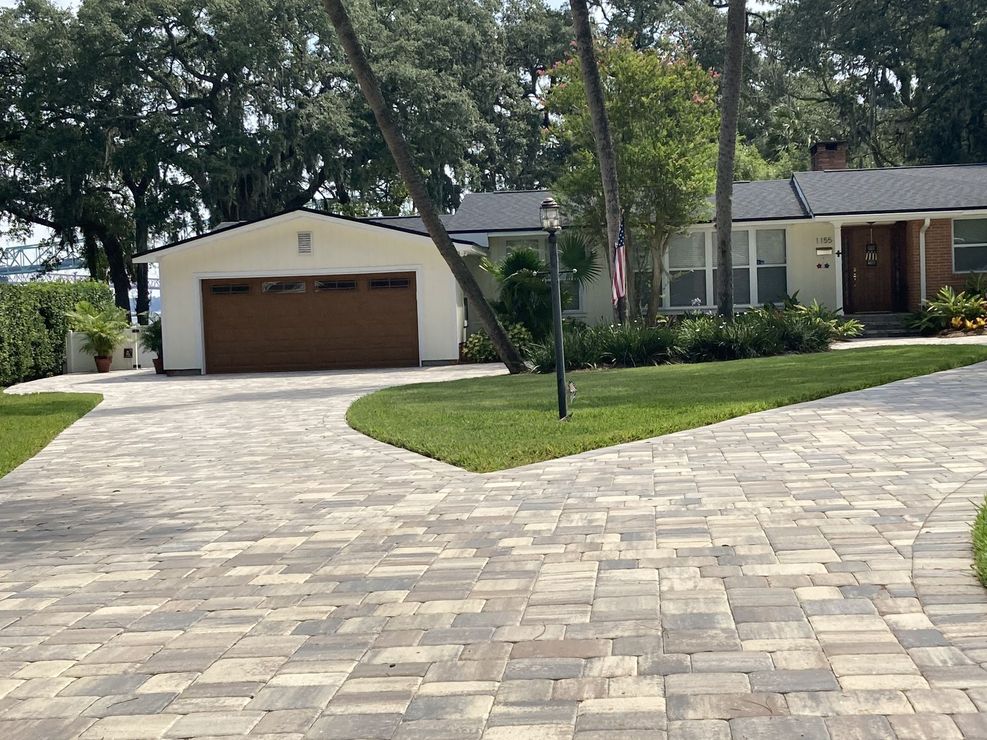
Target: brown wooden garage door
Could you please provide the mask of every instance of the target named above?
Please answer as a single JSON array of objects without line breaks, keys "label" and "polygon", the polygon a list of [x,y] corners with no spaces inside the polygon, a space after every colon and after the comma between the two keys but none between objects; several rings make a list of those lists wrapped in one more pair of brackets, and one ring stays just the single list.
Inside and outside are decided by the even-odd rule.
[{"label": "brown wooden garage door", "polygon": [[344,368],[413,366],[419,364],[416,286],[414,272],[373,274],[202,280],[205,359],[207,373],[281,371]]}]

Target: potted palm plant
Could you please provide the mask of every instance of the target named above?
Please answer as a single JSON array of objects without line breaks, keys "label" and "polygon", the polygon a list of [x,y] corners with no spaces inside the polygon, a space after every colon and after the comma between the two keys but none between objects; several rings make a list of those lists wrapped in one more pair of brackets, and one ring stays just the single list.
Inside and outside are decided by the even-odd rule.
[{"label": "potted palm plant", "polygon": [[164,374],[163,363],[163,344],[161,319],[160,315],[155,315],[151,319],[140,335],[140,344],[147,351],[152,352],[156,355],[153,359],[153,364],[157,374]]},{"label": "potted palm plant", "polygon": [[113,351],[124,341],[124,333],[129,327],[126,310],[113,306],[100,309],[87,301],[79,301],[73,310],[66,312],[66,316],[72,329],[84,334],[86,338],[83,347],[84,351],[93,355],[98,373],[110,372]]}]

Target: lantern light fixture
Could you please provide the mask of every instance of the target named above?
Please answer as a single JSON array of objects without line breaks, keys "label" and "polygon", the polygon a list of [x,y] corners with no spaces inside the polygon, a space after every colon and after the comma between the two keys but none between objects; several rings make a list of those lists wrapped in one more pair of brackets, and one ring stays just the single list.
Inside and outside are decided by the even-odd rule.
[{"label": "lantern light fixture", "polygon": [[865,247],[865,265],[869,267],[876,267],[878,264],[878,246],[874,240],[873,231],[874,222],[869,222],[870,228],[870,235],[869,240]]}]

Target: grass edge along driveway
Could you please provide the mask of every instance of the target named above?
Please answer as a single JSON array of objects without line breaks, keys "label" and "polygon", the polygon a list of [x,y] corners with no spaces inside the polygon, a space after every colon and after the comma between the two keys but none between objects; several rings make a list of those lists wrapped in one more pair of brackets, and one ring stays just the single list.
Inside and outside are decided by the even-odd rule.
[{"label": "grass edge along driveway", "polygon": [[0,478],[39,452],[67,427],[90,411],[102,400],[102,396],[98,394],[60,393],[41,393],[20,395],[0,393]]},{"label": "grass edge along driveway", "polygon": [[375,392],[356,401],[346,414],[349,425],[370,437],[476,472],[491,472],[698,427],[755,412],[853,391],[987,360],[986,346],[939,345],[872,348],[735,361],[572,372],[569,377],[578,388],[572,419],[562,424],[556,418],[555,374],[488,377],[396,387]]}]

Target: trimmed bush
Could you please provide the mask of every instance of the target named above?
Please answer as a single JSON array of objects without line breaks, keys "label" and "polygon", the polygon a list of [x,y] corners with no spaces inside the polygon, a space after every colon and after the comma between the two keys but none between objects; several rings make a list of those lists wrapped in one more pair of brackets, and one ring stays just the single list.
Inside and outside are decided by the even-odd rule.
[{"label": "trimmed bush", "polygon": [[[485,363],[498,361],[498,356],[492,342],[482,329],[467,337],[462,347],[462,356],[466,361],[476,363]],[[521,354],[525,355],[533,341],[530,331],[523,324],[514,324],[506,327],[508,335]]]},{"label": "trimmed bush", "polygon": [[65,337],[69,327],[66,312],[74,308],[79,301],[87,301],[99,307],[113,306],[112,293],[107,285],[95,282],[74,283],[44,283],[0,284],[0,387],[62,373],[65,359]]},{"label": "trimmed bush", "polygon": [[[767,307],[737,315],[731,323],[718,316],[703,314],[688,315],[677,320],[666,320],[656,326],[634,323],[626,325],[587,327],[580,324],[565,324],[564,333],[567,370],[600,367],[633,367],[679,362],[693,363],[754,358],[792,353],[809,353],[825,351],[846,329],[833,320],[800,310],[783,310]],[[546,341],[533,344],[528,351],[528,358],[539,372],[555,370],[554,342]]]}]

